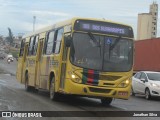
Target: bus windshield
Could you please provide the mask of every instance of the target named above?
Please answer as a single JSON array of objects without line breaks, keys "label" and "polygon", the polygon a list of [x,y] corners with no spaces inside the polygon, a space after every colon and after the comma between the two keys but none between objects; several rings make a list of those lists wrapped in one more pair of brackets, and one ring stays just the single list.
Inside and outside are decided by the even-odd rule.
[{"label": "bus windshield", "polygon": [[91,34],[85,33],[74,33],[73,36],[73,43],[71,47],[71,51],[70,56],[71,63],[79,67],[90,69],[95,69],[93,70],[116,72],[114,71],[120,72],[118,71],[125,72],[131,70],[133,62],[133,41],[128,39],[126,39],[119,37],[110,37],[101,35],[97,35],[90,33]]}]

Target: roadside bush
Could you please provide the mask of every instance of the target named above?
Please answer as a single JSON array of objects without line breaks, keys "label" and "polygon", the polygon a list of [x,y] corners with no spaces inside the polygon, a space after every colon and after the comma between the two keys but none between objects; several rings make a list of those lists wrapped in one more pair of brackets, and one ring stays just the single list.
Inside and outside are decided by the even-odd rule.
[{"label": "roadside bush", "polygon": [[10,52],[13,56],[15,58],[19,57],[18,56],[19,51],[10,51]]}]

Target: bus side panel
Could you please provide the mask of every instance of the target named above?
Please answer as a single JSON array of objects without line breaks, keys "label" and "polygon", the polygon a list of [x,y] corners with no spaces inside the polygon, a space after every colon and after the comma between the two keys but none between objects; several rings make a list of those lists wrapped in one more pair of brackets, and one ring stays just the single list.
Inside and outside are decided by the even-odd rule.
[{"label": "bus side panel", "polygon": [[30,56],[27,58],[28,68],[28,78],[29,82],[28,80],[29,84],[28,82],[29,86],[35,86],[35,80],[34,82],[35,78],[35,68],[36,60],[35,62],[36,57],[34,56]]},{"label": "bus side panel", "polygon": [[47,85],[49,78],[49,66],[50,56],[46,55],[43,55],[41,58],[40,64],[39,68],[40,66],[40,71],[39,71],[41,76],[40,77],[39,84],[39,88],[46,89],[47,89]]}]

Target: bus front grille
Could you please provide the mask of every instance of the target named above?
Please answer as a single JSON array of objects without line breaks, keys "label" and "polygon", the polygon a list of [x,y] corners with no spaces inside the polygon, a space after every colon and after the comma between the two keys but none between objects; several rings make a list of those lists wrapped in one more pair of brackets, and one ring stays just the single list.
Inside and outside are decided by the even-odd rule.
[{"label": "bus front grille", "polygon": [[107,89],[97,88],[89,87],[90,92],[103,93],[108,93],[112,90],[109,89]]},{"label": "bus front grille", "polygon": [[103,85],[108,86],[114,86],[116,84],[112,83],[103,83]]},{"label": "bus front grille", "polygon": [[99,80],[103,80],[114,81],[119,79],[123,76],[118,76],[106,75],[99,75]]}]

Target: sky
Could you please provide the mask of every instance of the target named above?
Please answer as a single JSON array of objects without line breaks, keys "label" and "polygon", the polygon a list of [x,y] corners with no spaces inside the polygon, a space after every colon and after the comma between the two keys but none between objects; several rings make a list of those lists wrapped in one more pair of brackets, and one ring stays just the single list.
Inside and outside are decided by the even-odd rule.
[{"label": "sky", "polygon": [[[43,27],[55,24],[57,22],[69,19],[75,17],[81,17],[94,18],[110,20],[127,24],[133,27],[135,36],[136,39],[137,29],[137,23],[138,13],[148,13],[149,11],[149,5],[153,3],[153,1],[156,1],[159,5],[160,1],[160,0],[0,0],[0,35],[7,36],[8,34],[8,27],[11,28],[13,35],[25,34],[33,31],[33,16],[36,16],[35,29],[36,30],[43,28]],[[160,37],[160,10],[158,10],[159,12],[157,37]]]}]

